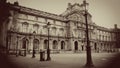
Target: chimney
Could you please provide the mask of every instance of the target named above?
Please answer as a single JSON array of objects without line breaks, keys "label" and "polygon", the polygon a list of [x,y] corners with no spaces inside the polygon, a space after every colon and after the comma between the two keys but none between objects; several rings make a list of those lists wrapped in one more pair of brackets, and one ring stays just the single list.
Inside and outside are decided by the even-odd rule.
[{"label": "chimney", "polygon": [[115,23],[114,28],[117,29],[117,24],[116,25]]},{"label": "chimney", "polygon": [[68,3],[68,9],[67,7],[68,11],[71,7],[72,6],[71,3]]},{"label": "chimney", "polygon": [[18,6],[19,4],[17,0],[15,3],[14,1],[14,5]]},{"label": "chimney", "polygon": [[71,3],[68,3],[68,7],[72,6],[71,5]]}]

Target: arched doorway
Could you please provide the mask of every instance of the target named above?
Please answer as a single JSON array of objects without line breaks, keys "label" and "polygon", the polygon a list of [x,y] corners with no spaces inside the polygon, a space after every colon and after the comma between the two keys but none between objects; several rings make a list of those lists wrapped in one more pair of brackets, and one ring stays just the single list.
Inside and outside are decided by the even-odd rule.
[{"label": "arched doorway", "polygon": [[61,41],[61,49],[65,49],[65,42],[63,41]]},{"label": "arched doorway", "polygon": [[76,40],[74,43],[74,49],[77,50],[78,50],[78,42]]},{"label": "arched doorway", "polygon": [[47,49],[48,44],[48,40],[44,40],[44,49]]},{"label": "arched doorway", "polygon": [[28,46],[29,42],[27,38],[26,40],[25,37],[23,40],[22,49],[27,49],[28,51]]},{"label": "arched doorway", "polygon": [[58,49],[58,44],[56,40],[54,40],[53,43],[53,49]]},{"label": "arched doorway", "polygon": [[39,49],[39,40],[38,39],[34,39],[33,42],[34,49],[37,50]]}]

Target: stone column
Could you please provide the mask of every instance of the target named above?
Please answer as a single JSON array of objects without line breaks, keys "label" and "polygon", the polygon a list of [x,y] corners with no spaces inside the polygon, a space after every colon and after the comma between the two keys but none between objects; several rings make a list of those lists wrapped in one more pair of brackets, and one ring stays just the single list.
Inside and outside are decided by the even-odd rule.
[{"label": "stone column", "polygon": [[32,52],[33,48],[33,38],[31,36],[30,43],[30,49]]},{"label": "stone column", "polygon": [[81,51],[82,50],[81,45],[81,41],[79,42],[78,40],[78,49]]},{"label": "stone column", "polygon": [[73,48],[73,40],[71,39],[68,40],[68,45],[67,45],[69,50],[73,50],[74,46]]},{"label": "stone column", "polygon": [[74,52],[75,48],[75,43],[74,45],[75,40],[74,42],[72,38],[71,41],[71,48]]},{"label": "stone column", "polygon": [[[69,50],[68,43],[68,41],[65,41],[66,50]],[[61,47],[61,42],[60,45]]]},{"label": "stone column", "polygon": [[58,45],[56,46],[58,46],[58,50],[61,50],[61,41],[58,41]]},{"label": "stone column", "polygon": [[53,48],[53,42],[50,38],[49,43],[49,44],[51,51]]}]

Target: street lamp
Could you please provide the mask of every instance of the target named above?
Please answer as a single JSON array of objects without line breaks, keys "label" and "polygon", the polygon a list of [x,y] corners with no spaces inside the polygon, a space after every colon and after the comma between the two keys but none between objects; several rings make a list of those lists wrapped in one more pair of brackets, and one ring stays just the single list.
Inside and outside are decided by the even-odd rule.
[{"label": "street lamp", "polygon": [[85,15],[86,28],[86,38],[87,42],[86,51],[87,58],[86,65],[84,66],[89,67],[93,67],[94,66],[92,61],[91,52],[91,48],[89,39],[89,35],[88,22],[87,18],[88,14],[87,6],[90,5],[85,1],[87,0],[84,0],[83,3],[83,7],[85,12],[84,17]]},{"label": "street lamp", "polygon": [[47,54],[47,59],[45,60],[50,61],[51,59],[50,54],[49,41],[49,32],[50,26],[50,22],[47,23],[48,33],[48,41]]},{"label": "street lamp", "polygon": [[[32,58],[35,58],[35,52],[34,45],[33,43],[33,47]],[[34,38],[35,40],[35,36],[36,32],[35,31],[33,32]],[[34,39],[33,42],[34,43]]]}]

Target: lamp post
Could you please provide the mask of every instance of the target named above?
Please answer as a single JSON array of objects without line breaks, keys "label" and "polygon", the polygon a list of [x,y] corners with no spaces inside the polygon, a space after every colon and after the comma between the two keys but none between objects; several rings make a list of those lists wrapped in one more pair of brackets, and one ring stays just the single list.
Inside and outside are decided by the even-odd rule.
[{"label": "lamp post", "polygon": [[47,59],[45,60],[50,61],[51,60],[50,53],[49,42],[49,31],[50,27],[50,23],[49,21],[47,25],[48,31],[48,42],[47,53]]},{"label": "lamp post", "polygon": [[85,12],[84,16],[85,16],[86,30],[86,38],[87,42],[86,51],[87,58],[86,65],[84,66],[89,67],[93,67],[94,66],[92,60],[91,53],[91,49],[89,37],[88,22],[87,18],[88,14],[87,7],[89,4],[85,1],[87,0],[84,0],[83,3],[83,7]]},{"label": "lamp post", "polygon": [[[34,44],[33,44],[33,52],[32,52],[32,58],[35,58],[35,49],[34,49]],[[34,38],[35,39],[35,34],[37,33],[35,31],[33,32]],[[35,43],[33,42],[33,43]]]}]

